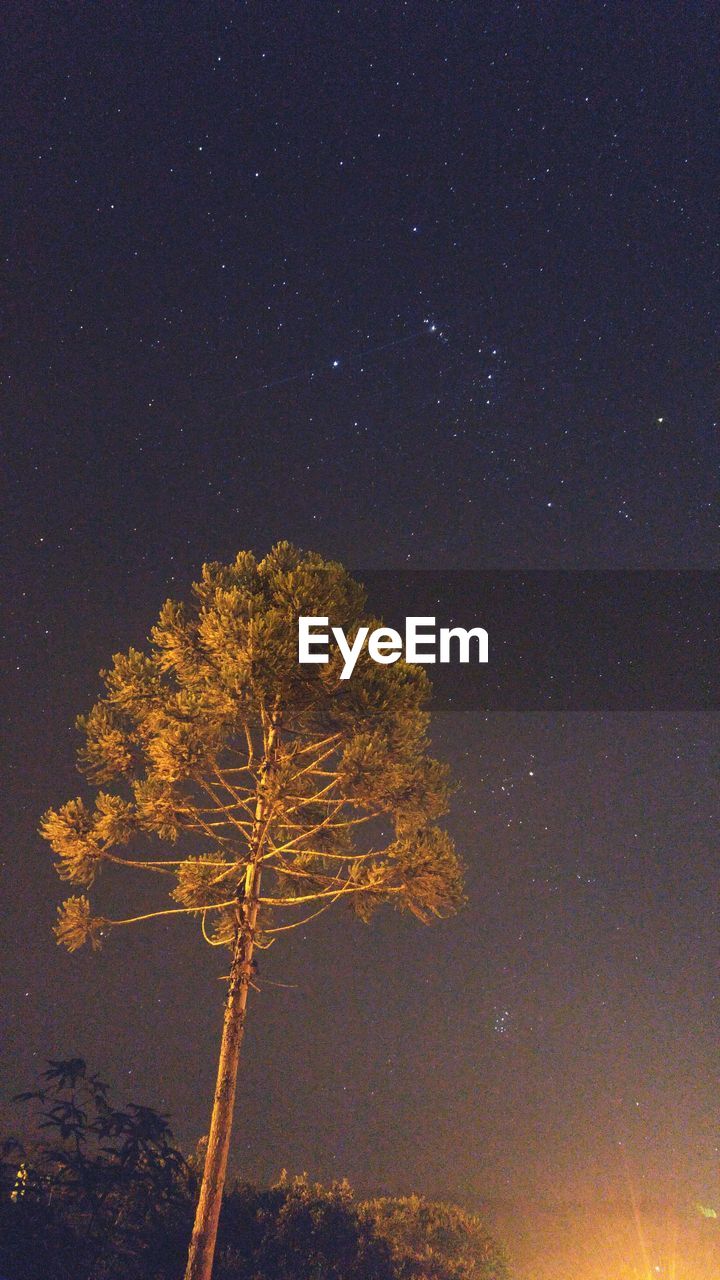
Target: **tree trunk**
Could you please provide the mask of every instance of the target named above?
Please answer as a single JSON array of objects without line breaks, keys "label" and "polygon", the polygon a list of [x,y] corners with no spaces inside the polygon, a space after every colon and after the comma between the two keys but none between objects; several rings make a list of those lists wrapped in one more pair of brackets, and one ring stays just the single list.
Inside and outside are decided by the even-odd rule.
[{"label": "tree trunk", "polygon": [[218,1226],[225,1181],[234,1109],[239,1058],[244,1032],[247,1001],[252,969],[257,902],[251,900],[244,915],[244,928],[237,941],[228,984],[217,1078],[204,1169],[184,1280],[211,1280]]},{"label": "tree trunk", "polygon": [[217,1078],[205,1163],[184,1280],[211,1280],[219,1220],[225,1182],[233,1117],[240,1052],[244,1033],[247,1002],[252,972],[261,875],[260,859],[265,832],[266,787],[272,771],[278,734],[277,726],[274,720],[269,723],[265,739],[265,756],[260,772],[251,844],[252,853],[246,871],[241,917],[241,929],[235,947],[228,985]]}]

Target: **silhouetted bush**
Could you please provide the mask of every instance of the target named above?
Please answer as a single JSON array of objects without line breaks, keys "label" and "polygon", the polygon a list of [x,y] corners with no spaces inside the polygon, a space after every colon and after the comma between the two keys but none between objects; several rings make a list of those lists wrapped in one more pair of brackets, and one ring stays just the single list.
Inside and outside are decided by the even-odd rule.
[{"label": "silhouetted bush", "polygon": [[[0,1167],[0,1275],[5,1280],[181,1280],[190,1237],[202,1155],[186,1160],[174,1145],[167,1118],[147,1107],[132,1104],[121,1110],[110,1105],[107,1086],[77,1058],[51,1062],[41,1077],[41,1088],[19,1096],[36,1108],[40,1139],[29,1146],[9,1138],[3,1146]],[[325,1187],[303,1177],[283,1177],[275,1185],[262,1189],[237,1180],[224,1197],[213,1280],[507,1280],[508,1272],[501,1252],[478,1219],[460,1209],[414,1197],[357,1202],[346,1181]]]},{"label": "silhouetted bush", "polygon": [[226,1194],[220,1224],[218,1260],[216,1266],[217,1280],[395,1280],[396,1274],[388,1245],[376,1236],[371,1219],[361,1216],[348,1183],[337,1183],[328,1188],[312,1183],[304,1176],[290,1179],[284,1175],[277,1184],[266,1189],[238,1183]]},{"label": "silhouetted bush", "polygon": [[133,1104],[122,1110],[109,1105],[107,1084],[88,1072],[84,1060],[51,1061],[39,1089],[20,1095],[20,1099],[38,1106],[38,1126],[45,1136],[29,1149],[14,1138],[4,1143],[0,1182],[0,1274],[10,1280],[144,1280],[174,1280],[181,1273],[192,1221],[195,1181],[192,1170],[174,1144],[166,1118],[150,1108]]}]

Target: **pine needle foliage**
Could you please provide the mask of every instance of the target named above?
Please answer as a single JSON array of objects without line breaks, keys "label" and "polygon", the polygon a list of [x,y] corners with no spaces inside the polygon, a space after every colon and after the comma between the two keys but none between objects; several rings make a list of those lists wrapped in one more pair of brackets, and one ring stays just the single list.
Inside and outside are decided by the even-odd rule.
[{"label": "pine needle foliage", "polygon": [[232,945],[243,925],[245,887],[251,882],[257,905],[256,945],[269,945],[276,934],[337,903],[346,903],[364,921],[383,903],[427,921],[454,912],[463,901],[463,871],[450,837],[438,824],[446,810],[450,789],[447,770],[428,753],[428,682],[424,669],[404,662],[378,666],[363,652],[350,680],[342,681],[340,656],[323,665],[299,666],[297,654],[298,616],[327,616],[352,637],[360,625],[378,626],[378,620],[366,616],[364,590],[339,564],[280,542],[262,561],[242,551],[231,564],[206,563],[188,604],[168,599],[151,633],[147,650],[116,654],[104,677],[104,695],[77,724],[83,735],[78,764],[95,791],[93,803],[77,797],[43,815],[41,831],[54,853],[59,877],[87,890],[108,866],[157,875],[173,904],[118,921],[93,914],[86,894],[71,897],[61,906],[55,931],[58,942],[73,951],[87,942],[96,949],[114,927],[172,914],[197,917],[207,943]]}]

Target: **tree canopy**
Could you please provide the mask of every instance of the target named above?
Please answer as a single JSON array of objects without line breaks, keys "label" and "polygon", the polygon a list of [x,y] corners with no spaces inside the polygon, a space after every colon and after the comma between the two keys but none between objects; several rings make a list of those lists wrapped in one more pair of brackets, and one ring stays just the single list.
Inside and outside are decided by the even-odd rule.
[{"label": "tree canopy", "polygon": [[363,653],[350,680],[340,681],[341,657],[335,654],[326,665],[300,666],[297,653],[297,617],[328,616],[352,637],[360,625],[380,625],[365,613],[364,590],[341,565],[281,542],[262,561],[243,551],[231,564],[207,563],[188,603],[167,600],[145,648],[116,654],[104,676],[104,696],[77,722],[84,736],[78,764],[95,791],[92,803],[81,796],[45,813],[40,830],[51,846],[60,878],[88,890],[103,870],[123,868],[160,877],[176,905],[115,919],[93,912],[86,892],[70,896],[60,909],[55,931],[58,941],[72,951],[88,942],[97,949],[113,928],[169,914],[197,916],[208,944],[232,944],[242,926],[240,909],[251,864],[257,872],[253,885],[258,910],[256,945],[269,946],[276,934],[339,902],[347,902],[364,921],[384,902],[427,921],[455,910],[463,900],[462,868],[449,835],[437,824],[446,809],[450,789],[446,768],[429,755],[427,701],[430,687],[424,669],[401,662],[380,666]]},{"label": "tree canopy", "polygon": [[432,1201],[417,1195],[402,1197],[381,1197],[364,1202],[361,1211],[372,1224],[376,1234],[388,1244],[395,1267],[402,1277],[422,1277],[426,1280],[508,1280],[509,1270],[506,1255],[478,1216],[455,1205]]}]

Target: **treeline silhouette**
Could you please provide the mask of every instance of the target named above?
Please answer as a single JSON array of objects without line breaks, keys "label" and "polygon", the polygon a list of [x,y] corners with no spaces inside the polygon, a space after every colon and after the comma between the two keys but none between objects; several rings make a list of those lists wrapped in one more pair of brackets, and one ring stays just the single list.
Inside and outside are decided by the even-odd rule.
[{"label": "treeline silhouette", "polygon": [[[33,1108],[37,1136],[28,1142],[11,1136],[2,1144],[0,1168],[0,1277],[4,1280],[177,1280],[183,1274],[202,1165],[202,1149],[186,1158],[175,1145],[167,1117],[149,1107],[133,1104],[120,1109],[111,1103],[107,1084],[89,1071],[83,1058],[50,1062],[37,1088],[18,1097]],[[325,1186],[284,1174],[274,1186],[262,1188],[235,1179],[225,1191],[213,1280],[509,1280],[507,1258],[478,1218],[457,1207],[430,1202],[419,1196],[358,1201],[346,1181]]]}]

